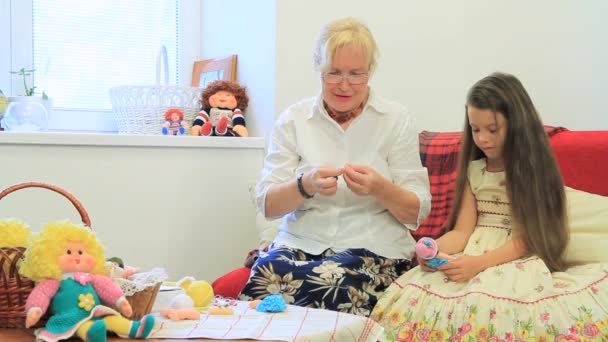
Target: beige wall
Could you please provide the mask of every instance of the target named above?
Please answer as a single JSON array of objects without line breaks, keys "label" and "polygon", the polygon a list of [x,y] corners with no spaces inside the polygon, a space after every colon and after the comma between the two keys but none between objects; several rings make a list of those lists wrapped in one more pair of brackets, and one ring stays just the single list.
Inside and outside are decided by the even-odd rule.
[{"label": "beige wall", "polygon": [[[211,10],[224,20],[229,17],[235,23],[257,21],[257,25],[248,26],[243,34],[248,43],[221,42],[220,37],[210,41],[203,38],[202,49],[220,49],[224,46],[250,46],[252,41],[261,42],[261,49],[252,56],[240,56],[239,75],[255,88],[259,86],[266,91],[253,101],[269,101],[262,110],[255,113],[257,135],[267,135],[272,125],[270,110],[275,116],[288,105],[304,97],[315,95],[320,86],[312,67],[312,51],[315,37],[321,25],[333,18],[351,16],[360,18],[368,24],[377,38],[381,51],[379,68],[372,83],[382,95],[399,101],[408,106],[416,117],[420,129],[435,130],[460,130],[463,122],[463,103],[467,89],[477,80],[491,72],[499,70],[516,74],[528,89],[546,124],[560,125],[573,129],[608,129],[608,117],[604,100],[608,81],[608,19],[608,1],[600,0],[575,1],[567,0],[528,0],[497,1],[477,0],[441,1],[385,0],[373,2],[366,0],[255,1],[255,7],[249,0],[203,1],[202,11]],[[212,23],[202,23],[204,31],[217,26]],[[248,31],[257,26],[265,29],[258,31]],[[274,30],[270,30],[270,22],[276,22]],[[264,49],[275,47],[273,54]],[[242,47],[251,53],[255,50]],[[267,41],[276,38],[273,44]]]},{"label": "beige wall", "polygon": [[437,130],[460,130],[463,122],[463,102],[468,88],[478,79],[491,72],[498,70],[512,73],[519,77],[528,89],[546,124],[559,125],[574,129],[608,129],[605,100],[608,77],[608,22],[606,18],[608,2],[603,0],[575,1],[564,0],[512,1],[471,0],[467,1],[422,1],[400,0],[371,2],[363,0],[305,1],[277,1],[277,109],[283,108],[300,97],[315,93],[318,88],[317,78],[312,74],[311,57],[313,40],[321,24],[336,17],[353,16],[363,19],[370,26],[380,45],[381,57],[377,75],[372,82],[380,93],[404,103],[415,114],[420,129]]},{"label": "beige wall", "polygon": [[[214,138],[147,136],[115,136],[0,133],[0,153],[2,160],[1,191],[13,184],[26,181],[40,181],[58,185],[72,193],[82,203],[89,214],[94,229],[106,247],[108,256],[119,256],[128,264],[146,269],[157,267],[164,267],[174,281],[186,275],[210,281],[242,264],[247,252],[259,244],[255,227],[255,210],[248,192],[249,186],[258,179],[264,152],[262,138],[238,138],[237,144],[228,142],[229,138]],[[42,189],[24,189],[9,195],[0,201],[0,218],[17,217],[29,223],[34,231],[38,231],[44,223],[54,220],[70,219],[79,223],[81,218],[68,200],[55,193]]]}]

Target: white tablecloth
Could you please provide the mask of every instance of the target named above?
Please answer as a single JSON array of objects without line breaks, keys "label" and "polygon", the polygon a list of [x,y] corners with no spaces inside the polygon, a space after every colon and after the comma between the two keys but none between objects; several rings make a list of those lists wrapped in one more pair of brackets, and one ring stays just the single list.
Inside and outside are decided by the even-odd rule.
[{"label": "white tablecloth", "polygon": [[248,302],[239,301],[233,308],[234,315],[210,315],[202,310],[200,320],[173,321],[167,320],[155,314],[157,321],[151,333],[149,338],[203,338],[226,339],[245,339],[294,341],[376,341],[381,333],[383,328],[372,320],[364,317],[331,311],[318,309],[305,308],[289,305],[284,312],[276,313],[262,313],[248,307]]}]

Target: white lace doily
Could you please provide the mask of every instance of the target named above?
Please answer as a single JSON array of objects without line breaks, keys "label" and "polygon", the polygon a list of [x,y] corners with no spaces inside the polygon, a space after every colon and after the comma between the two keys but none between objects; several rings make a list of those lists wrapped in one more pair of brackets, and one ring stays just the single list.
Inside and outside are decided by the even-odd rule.
[{"label": "white lace doily", "polygon": [[151,286],[155,286],[157,283],[165,281],[168,277],[168,276],[164,269],[160,268],[155,268],[151,270],[144,272],[139,272],[135,273],[127,278],[115,277],[114,279],[119,285],[126,296],[130,296],[145,289],[146,288]]}]

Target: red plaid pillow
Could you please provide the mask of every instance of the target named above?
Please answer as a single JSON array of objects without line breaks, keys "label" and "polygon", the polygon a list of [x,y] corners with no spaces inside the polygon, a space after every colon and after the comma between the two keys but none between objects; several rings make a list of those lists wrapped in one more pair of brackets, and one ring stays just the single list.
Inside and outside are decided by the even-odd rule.
[{"label": "red plaid pillow", "polygon": [[417,240],[424,236],[438,238],[443,232],[443,228],[449,214],[452,205],[457,172],[458,154],[461,136],[461,132],[434,132],[424,131],[419,134],[420,154],[422,163],[428,170],[430,185],[430,190],[432,198],[431,209],[429,215],[416,231],[412,233],[413,237]]}]

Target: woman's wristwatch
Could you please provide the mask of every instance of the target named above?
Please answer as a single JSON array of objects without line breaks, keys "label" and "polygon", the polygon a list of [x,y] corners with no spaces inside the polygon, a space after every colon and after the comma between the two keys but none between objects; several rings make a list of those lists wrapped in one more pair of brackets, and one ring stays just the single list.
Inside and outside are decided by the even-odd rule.
[{"label": "woman's wristwatch", "polygon": [[300,193],[305,199],[309,199],[313,197],[315,196],[313,195],[311,195],[306,192],[303,185],[302,178],[304,174],[302,173],[300,173],[297,178],[297,186]]}]

